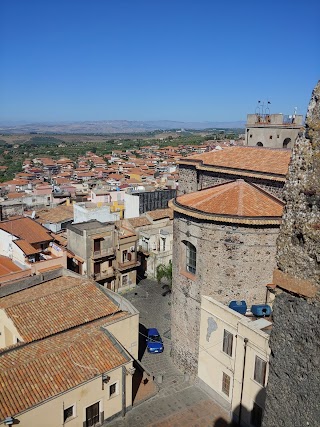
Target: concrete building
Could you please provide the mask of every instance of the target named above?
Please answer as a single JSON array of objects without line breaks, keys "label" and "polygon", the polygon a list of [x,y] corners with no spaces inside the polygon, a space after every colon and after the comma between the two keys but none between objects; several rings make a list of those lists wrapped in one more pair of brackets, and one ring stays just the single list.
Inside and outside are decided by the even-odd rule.
[{"label": "concrete building", "polygon": [[68,251],[69,262],[68,268],[80,274],[92,278],[106,287],[114,291],[123,290],[136,285],[136,272],[138,264],[137,257],[137,236],[134,232],[123,227],[119,224],[116,226],[114,222],[108,223],[102,223],[95,220],[87,222],[69,225],[67,231]]},{"label": "concrete building", "polygon": [[168,208],[147,212],[137,218],[132,218],[124,221],[125,224],[136,232],[139,238],[138,249],[138,259],[140,263],[138,274],[142,277],[146,276],[156,278],[157,266],[161,264],[168,265],[172,258],[173,236],[173,213],[172,209]]},{"label": "concrete building", "polygon": [[202,296],[201,302],[199,350],[199,359],[197,384],[207,392],[216,402],[230,413],[230,417],[239,425],[247,427],[260,427],[264,408],[266,391],[265,389],[268,379],[269,366],[268,362],[270,351],[268,343],[272,325],[269,319],[263,318],[255,318],[252,314],[242,315],[210,297]]},{"label": "concrete building", "polygon": [[273,270],[275,266],[276,240],[278,235],[283,211],[283,202],[257,187],[242,180],[238,180],[177,197],[170,205],[174,211],[173,276],[172,303],[172,352],[173,360],[182,371],[195,375],[198,367],[198,339],[200,331],[200,307],[202,295],[210,296],[227,305],[231,300],[246,300],[248,304],[263,304],[266,300],[266,284],[271,283]]},{"label": "concrete building", "polygon": [[115,212],[111,212],[111,205],[104,203],[81,202],[73,204],[74,210],[74,223],[80,223],[92,220],[96,220],[101,222],[116,221],[120,219],[119,213]]},{"label": "concrete building", "polygon": [[0,302],[0,345],[3,349],[0,354],[0,425],[7,425],[6,418],[12,417],[17,425],[38,427],[42,426],[53,427],[66,424],[76,427],[100,425],[105,421],[120,414],[124,415],[132,406],[132,377],[134,373],[133,362],[138,356],[138,336],[139,314],[129,302],[124,299],[92,282],[74,277],[61,277],[2,298]]},{"label": "concrete building", "polygon": [[178,195],[189,193],[204,189],[217,184],[222,184],[231,180],[242,179],[257,186],[275,196],[281,198],[291,156],[291,151],[282,149],[272,149],[252,147],[227,147],[219,150],[217,149],[209,152],[184,158],[179,161],[179,180]]},{"label": "concrete building", "polygon": [[125,194],[124,200],[125,204],[125,209],[124,218],[135,218],[148,211],[167,208],[169,200],[176,196],[176,190],[157,190],[155,191],[139,191]]},{"label": "concrete building", "polygon": [[247,120],[245,138],[245,144],[248,146],[255,146],[273,148],[288,148],[292,149],[294,143],[300,131],[302,131],[303,125],[303,116],[294,114],[291,116],[286,116],[282,114],[261,114],[247,114]]}]

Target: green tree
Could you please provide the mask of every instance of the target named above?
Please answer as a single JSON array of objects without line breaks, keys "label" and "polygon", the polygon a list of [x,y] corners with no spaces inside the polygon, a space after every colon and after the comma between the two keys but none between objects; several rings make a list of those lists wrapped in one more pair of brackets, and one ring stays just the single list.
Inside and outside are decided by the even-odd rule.
[{"label": "green tree", "polygon": [[172,286],[172,261],[170,260],[168,265],[163,264],[159,264],[156,269],[156,278],[159,284],[161,283],[162,279],[164,279],[166,283],[165,282],[165,286],[162,287],[168,286],[168,287],[171,292]]}]

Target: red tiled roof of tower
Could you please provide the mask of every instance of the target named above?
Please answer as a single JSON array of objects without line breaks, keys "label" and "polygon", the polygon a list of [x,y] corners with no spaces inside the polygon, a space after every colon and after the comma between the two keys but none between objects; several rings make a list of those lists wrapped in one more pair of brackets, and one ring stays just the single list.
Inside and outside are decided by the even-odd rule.
[{"label": "red tiled roof of tower", "polygon": [[257,187],[239,179],[239,180],[219,185],[203,190],[180,196],[176,199],[178,204],[195,210],[211,214],[245,217],[282,217],[283,211],[283,202],[270,195]]},{"label": "red tiled roof of tower", "polygon": [[203,165],[207,165],[219,167],[253,171],[284,175],[286,175],[288,171],[288,167],[291,156],[291,150],[279,149],[273,149],[258,147],[244,147],[237,146],[233,147],[227,147],[220,150],[214,150],[210,152],[194,155],[181,159],[180,163],[184,164],[185,160],[190,161],[200,161]]}]

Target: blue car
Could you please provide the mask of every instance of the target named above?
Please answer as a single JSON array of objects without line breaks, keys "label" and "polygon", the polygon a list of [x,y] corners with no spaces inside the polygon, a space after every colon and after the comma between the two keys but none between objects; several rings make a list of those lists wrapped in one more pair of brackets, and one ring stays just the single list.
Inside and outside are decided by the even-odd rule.
[{"label": "blue car", "polygon": [[162,340],[160,335],[157,329],[155,328],[150,328],[148,331],[148,336],[146,340],[147,342],[147,349],[149,353],[159,353],[163,352],[164,348]]}]

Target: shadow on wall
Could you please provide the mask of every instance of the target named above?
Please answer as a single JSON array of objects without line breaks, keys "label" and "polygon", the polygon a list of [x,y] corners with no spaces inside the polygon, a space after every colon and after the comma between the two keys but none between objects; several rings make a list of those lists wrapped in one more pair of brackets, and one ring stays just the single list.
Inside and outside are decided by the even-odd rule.
[{"label": "shadow on wall", "polygon": [[235,427],[239,426],[244,427],[262,427],[262,422],[265,402],[266,396],[266,392],[264,388],[256,395],[255,399],[254,408],[251,410],[247,409],[245,406],[241,405],[241,412],[240,409],[240,405],[237,406],[233,412],[232,417],[233,417],[232,421],[227,421],[221,417],[212,423],[212,427]]},{"label": "shadow on wall", "polygon": [[145,352],[147,344],[146,341],[148,330],[143,324],[139,323],[139,344],[138,359],[140,362]]}]

